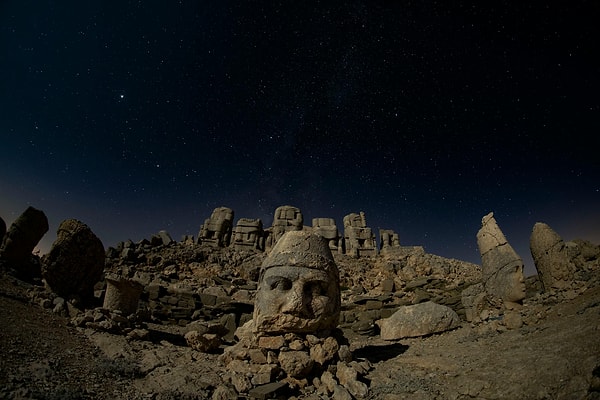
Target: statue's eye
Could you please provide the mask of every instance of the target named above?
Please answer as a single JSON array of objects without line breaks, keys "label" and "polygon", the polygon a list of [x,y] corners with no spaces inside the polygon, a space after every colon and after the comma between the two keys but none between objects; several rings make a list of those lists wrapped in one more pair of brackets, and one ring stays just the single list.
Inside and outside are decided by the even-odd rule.
[{"label": "statue's eye", "polygon": [[327,292],[327,283],[323,281],[313,281],[307,283],[304,288],[305,293],[306,293],[312,296],[318,296],[325,295]]},{"label": "statue's eye", "polygon": [[292,287],[292,281],[286,278],[282,277],[272,277],[267,279],[267,283],[270,289],[273,290],[279,290],[286,291],[291,289]]}]

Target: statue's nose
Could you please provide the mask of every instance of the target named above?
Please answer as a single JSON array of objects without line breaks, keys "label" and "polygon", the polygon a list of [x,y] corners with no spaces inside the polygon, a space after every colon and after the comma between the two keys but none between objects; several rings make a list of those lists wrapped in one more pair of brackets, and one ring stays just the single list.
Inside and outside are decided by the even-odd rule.
[{"label": "statue's nose", "polygon": [[289,314],[297,316],[306,317],[311,317],[310,313],[307,306],[307,300],[306,296],[304,296],[302,288],[293,287],[289,292],[285,302],[281,310],[282,313]]}]

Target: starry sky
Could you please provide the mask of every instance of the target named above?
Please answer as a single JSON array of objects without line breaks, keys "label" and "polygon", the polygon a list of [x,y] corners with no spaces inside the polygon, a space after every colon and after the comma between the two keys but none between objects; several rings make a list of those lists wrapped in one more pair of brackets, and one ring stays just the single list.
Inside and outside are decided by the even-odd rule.
[{"label": "starry sky", "polygon": [[592,1],[413,2],[371,1],[363,0],[322,2],[239,1],[94,1],[2,0],[0,10],[0,216],[9,224],[30,205],[45,211],[51,227],[39,246],[42,254],[49,249],[60,221],[73,217],[89,225],[107,247],[128,239],[137,241],[165,229],[178,241],[183,234],[195,235],[216,206],[231,207],[238,218],[261,218],[265,227],[271,226],[275,207],[289,204],[300,208],[309,227],[315,217],[333,217],[341,231],[345,214],[364,211],[370,228],[394,229],[403,245],[423,245],[428,253],[480,263],[476,240],[482,217],[491,211],[513,247],[525,261],[527,274],[534,273],[528,242],[534,222],[546,222],[566,240],[581,238],[600,244],[600,118],[599,3]]}]

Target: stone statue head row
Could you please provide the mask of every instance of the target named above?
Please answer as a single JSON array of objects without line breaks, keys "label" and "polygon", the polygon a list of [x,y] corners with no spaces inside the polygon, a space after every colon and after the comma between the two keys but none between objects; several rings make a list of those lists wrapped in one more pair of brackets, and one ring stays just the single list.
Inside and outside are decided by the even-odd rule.
[{"label": "stone statue head row", "polygon": [[340,312],[340,301],[339,273],[327,241],[321,236],[302,231],[291,231],[281,237],[262,264],[260,272],[259,283],[255,301],[254,320],[254,332],[275,333],[295,332],[300,333],[314,333],[333,329],[337,326]]}]

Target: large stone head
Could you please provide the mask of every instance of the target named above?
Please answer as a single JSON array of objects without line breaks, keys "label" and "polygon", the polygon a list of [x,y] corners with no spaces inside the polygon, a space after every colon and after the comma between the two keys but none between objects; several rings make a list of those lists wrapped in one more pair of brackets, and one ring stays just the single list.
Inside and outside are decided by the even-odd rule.
[{"label": "large stone head", "polygon": [[295,332],[300,333],[314,333],[335,328],[338,323],[341,302],[340,298],[339,273],[326,239],[321,236],[301,231],[291,231],[282,236],[262,264],[260,273],[258,290],[256,295],[254,315],[254,332],[275,333]]},{"label": "large stone head", "polygon": [[491,212],[482,218],[482,226],[477,235],[477,239],[482,261],[482,278],[485,289],[491,300],[498,300],[506,303],[517,303],[524,299],[526,295],[523,271],[523,261],[508,242]]}]

